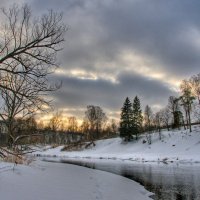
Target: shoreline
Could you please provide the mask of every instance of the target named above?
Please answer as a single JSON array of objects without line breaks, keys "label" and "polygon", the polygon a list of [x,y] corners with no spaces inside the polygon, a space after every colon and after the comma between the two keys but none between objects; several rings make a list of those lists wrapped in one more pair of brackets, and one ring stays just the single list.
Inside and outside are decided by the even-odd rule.
[{"label": "shoreline", "polygon": [[[50,163],[37,160],[29,166],[21,165],[17,165],[13,171],[12,168],[12,164],[0,162],[0,168],[1,180],[4,184],[1,185],[0,190],[2,199],[11,200],[13,199],[18,200],[56,200],[70,200],[74,199],[79,200],[110,199],[112,200],[131,199],[150,200],[153,194],[147,190],[140,184],[127,178],[107,172],[85,168],[86,167],[68,165],[63,163]],[[10,193],[10,187],[12,187],[12,191]],[[120,184],[120,191],[119,187]]]}]

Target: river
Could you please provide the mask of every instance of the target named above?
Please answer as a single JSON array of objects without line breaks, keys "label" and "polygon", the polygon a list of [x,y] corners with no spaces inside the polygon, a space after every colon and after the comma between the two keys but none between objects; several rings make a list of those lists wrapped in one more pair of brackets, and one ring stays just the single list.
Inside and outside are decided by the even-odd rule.
[{"label": "river", "polygon": [[[169,163],[171,164],[155,163],[141,163],[126,161],[109,160],[89,159],[79,159],[60,159],[59,162],[77,165],[99,170],[101,170],[109,172],[123,176],[138,182],[144,186],[148,190],[156,194],[152,198],[156,200],[200,200],[200,164],[177,164]],[[56,161],[55,160],[50,161]]]}]

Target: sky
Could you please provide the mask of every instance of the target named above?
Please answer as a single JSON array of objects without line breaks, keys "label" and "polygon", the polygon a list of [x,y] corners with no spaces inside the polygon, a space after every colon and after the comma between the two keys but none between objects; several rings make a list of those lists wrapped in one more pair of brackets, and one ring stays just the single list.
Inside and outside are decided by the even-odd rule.
[{"label": "sky", "polygon": [[[178,88],[182,79],[187,79],[192,75],[200,73],[200,0],[96,0],[22,0],[17,3],[29,3],[35,16],[45,13],[48,9],[52,9],[57,12],[63,12],[63,21],[68,27],[62,52],[59,53],[58,58],[61,67],[52,75],[51,80],[58,81],[62,81],[62,88],[50,95],[53,100],[55,109],[64,113],[69,116],[73,115],[82,118],[86,109],[86,105],[94,105],[101,106],[106,113],[111,118],[119,118],[120,110],[127,95],[132,100],[137,94],[140,99],[143,109],[148,103],[153,109],[157,110],[163,107],[167,104],[168,97],[172,95],[178,95]],[[1,0],[1,5],[6,6],[12,5],[14,1],[10,0]]]}]

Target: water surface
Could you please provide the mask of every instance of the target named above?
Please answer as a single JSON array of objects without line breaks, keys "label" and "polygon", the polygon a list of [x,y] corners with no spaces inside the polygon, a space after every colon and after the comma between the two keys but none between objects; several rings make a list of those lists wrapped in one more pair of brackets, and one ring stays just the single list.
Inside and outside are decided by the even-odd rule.
[{"label": "water surface", "polygon": [[140,163],[128,161],[98,160],[100,159],[79,159],[62,159],[58,161],[65,163],[78,165],[94,169],[101,170],[113,173],[124,176],[138,182],[144,186],[148,190],[156,194],[152,198],[156,200],[200,200],[200,164],[191,164],[183,165],[179,164],[147,163]]}]

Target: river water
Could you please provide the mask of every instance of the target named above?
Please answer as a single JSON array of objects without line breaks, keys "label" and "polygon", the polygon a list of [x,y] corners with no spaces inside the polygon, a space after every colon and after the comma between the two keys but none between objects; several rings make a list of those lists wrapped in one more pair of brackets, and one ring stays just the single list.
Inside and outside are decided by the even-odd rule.
[{"label": "river water", "polygon": [[128,178],[138,182],[144,186],[148,190],[156,194],[152,198],[156,200],[200,200],[200,164],[180,164],[146,163],[141,163],[126,161],[101,160],[85,159],[75,159],[63,159],[59,160],[59,162],[78,165],[94,169],[101,170],[124,176]]}]

